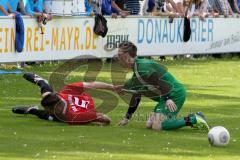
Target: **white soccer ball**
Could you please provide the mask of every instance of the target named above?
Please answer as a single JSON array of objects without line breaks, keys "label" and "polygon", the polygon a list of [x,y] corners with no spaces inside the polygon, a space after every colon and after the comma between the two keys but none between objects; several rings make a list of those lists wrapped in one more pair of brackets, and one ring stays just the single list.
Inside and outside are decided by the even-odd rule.
[{"label": "white soccer ball", "polygon": [[208,134],[208,139],[210,144],[214,146],[225,146],[229,143],[230,137],[230,135],[227,129],[221,126],[218,126],[211,128]]}]

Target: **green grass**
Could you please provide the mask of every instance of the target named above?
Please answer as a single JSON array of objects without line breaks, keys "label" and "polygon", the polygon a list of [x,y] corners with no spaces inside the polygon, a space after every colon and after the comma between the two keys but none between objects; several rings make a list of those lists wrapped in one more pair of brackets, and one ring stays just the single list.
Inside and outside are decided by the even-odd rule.
[{"label": "green grass", "polygon": [[[225,59],[217,60],[213,59],[205,60],[190,60],[168,61],[162,63],[168,67],[169,71],[175,75],[177,79],[186,85],[188,92],[188,98],[179,116],[187,115],[190,109],[194,112],[201,111],[205,114],[210,125],[215,126],[219,125],[224,126],[230,131],[231,137],[229,145],[223,148],[211,147],[208,143],[207,134],[191,128],[185,128],[173,131],[169,131],[155,132],[144,128],[146,116],[151,112],[155,103],[148,99],[144,98],[132,121],[125,127],[118,127],[117,123],[124,114],[127,109],[127,104],[120,100],[117,107],[108,114],[113,120],[111,125],[107,127],[100,127],[95,125],[83,126],[71,126],[61,123],[44,121],[32,116],[20,116],[11,113],[11,108],[16,105],[39,104],[39,89],[35,86],[22,79],[22,75],[0,75],[0,160],[13,159],[20,159],[24,160],[37,159],[55,159],[62,160],[69,159],[73,160],[86,159],[106,160],[110,159],[115,160],[155,160],[164,159],[174,160],[178,159],[187,160],[200,160],[204,159],[213,160],[240,160],[240,124],[240,66],[239,59]],[[43,77],[48,78],[53,70],[60,66],[57,64],[47,64],[47,65],[24,68],[28,72],[35,72]],[[71,82],[79,80],[83,80],[83,72],[87,67],[83,67],[71,73],[70,77],[65,82]],[[106,82],[111,82],[109,71],[110,66],[105,64],[97,79]],[[101,104],[102,101],[94,95],[97,104]],[[105,97],[110,103],[114,100]]]}]

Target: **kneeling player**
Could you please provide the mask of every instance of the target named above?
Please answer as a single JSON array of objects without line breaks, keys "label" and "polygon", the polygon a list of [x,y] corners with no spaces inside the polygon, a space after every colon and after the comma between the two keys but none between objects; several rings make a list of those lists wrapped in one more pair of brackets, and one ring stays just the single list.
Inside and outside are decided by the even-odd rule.
[{"label": "kneeling player", "polygon": [[182,119],[177,119],[177,116],[183,105],[185,101],[186,96],[186,92],[184,87],[172,74],[167,71],[165,67],[152,60],[143,58],[137,57],[137,47],[133,43],[129,42],[124,42],[119,45],[118,56],[120,63],[124,66],[132,69],[134,73],[131,79],[128,80],[124,85],[124,89],[130,91],[135,91],[131,100],[130,104],[131,104],[124,119],[118,124],[122,126],[126,125],[137,108],[141,99],[141,95],[145,95],[158,103],[150,117],[147,122],[146,127],[156,130],[169,130],[181,128],[186,126],[190,126],[205,130],[209,130],[209,127],[205,119],[204,115],[200,112],[194,114],[190,114]]},{"label": "kneeling player", "polygon": [[22,114],[30,114],[35,115],[42,119],[49,120],[64,122],[74,125],[87,124],[91,122],[96,122],[103,125],[107,125],[111,122],[110,118],[106,115],[102,113],[95,111],[94,106],[94,102],[91,96],[84,92],[87,89],[107,89],[112,90],[114,89],[113,85],[108,84],[101,82],[78,82],[66,85],[56,94],[46,80],[35,74],[27,73],[22,76],[27,80],[33,83],[38,85],[41,89],[41,93],[42,97],[41,104],[44,108],[44,110],[39,110],[36,106],[24,107],[16,107],[12,109],[13,113]]}]

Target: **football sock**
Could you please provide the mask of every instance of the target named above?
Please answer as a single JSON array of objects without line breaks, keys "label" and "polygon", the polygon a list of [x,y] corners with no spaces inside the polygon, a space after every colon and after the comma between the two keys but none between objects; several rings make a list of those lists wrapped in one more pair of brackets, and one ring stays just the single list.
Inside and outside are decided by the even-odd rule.
[{"label": "football sock", "polygon": [[171,130],[181,128],[187,126],[192,126],[192,125],[197,123],[196,116],[194,115],[190,115],[190,116],[182,118],[183,119],[177,119],[179,120],[173,119],[168,119],[162,122],[162,129],[165,130]]},{"label": "football sock", "polygon": [[58,121],[58,119],[54,116],[49,115],[45,110],[32,109],[27,113],[34,115],[36,115],[38,118],[46,120],[54,121]]},{"label": "football sock", "polygon": [[162,129],[165,130],[171,130],[181,128],[186,126],[186,122],[184,118],[178,120],[174,119],[168,119],[162,122]]},{"label": "football sock", "polygon": [[46,92],[53,92],[53,90],[50,85],[43,80],[40,80],[37,84],[41,89],[41,94],[45,93]]}]

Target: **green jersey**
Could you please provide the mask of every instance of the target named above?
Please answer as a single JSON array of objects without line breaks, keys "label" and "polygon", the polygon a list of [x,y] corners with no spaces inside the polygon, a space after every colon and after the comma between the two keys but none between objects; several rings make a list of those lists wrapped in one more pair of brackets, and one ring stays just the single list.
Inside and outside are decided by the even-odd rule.
[{"label": "green jersey", "polygon": [[[154,100],[158,100],[163,96],[168,95],[172,97],[173,96],[177,96],[178,92],[184,90],[185,93],[185,91],[183,85],[176,80],[167,70],[163,65],[161,65],[155,61],[150,59],[139,58],[135,58],[134,64],[133,71],[134,72],[132,78],[127,81],[124,86],[125,89],[131,90],[135,90],[144,95]],[[158,77],[159,81],[157,85],[150,82],[152,81],[151,76],[154,74]]]}]

